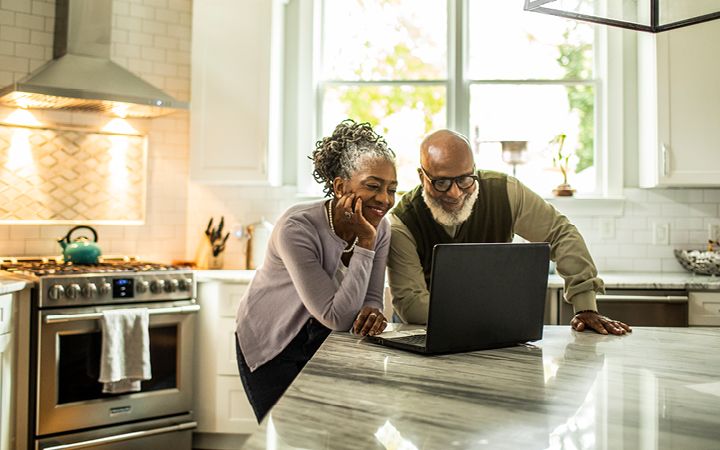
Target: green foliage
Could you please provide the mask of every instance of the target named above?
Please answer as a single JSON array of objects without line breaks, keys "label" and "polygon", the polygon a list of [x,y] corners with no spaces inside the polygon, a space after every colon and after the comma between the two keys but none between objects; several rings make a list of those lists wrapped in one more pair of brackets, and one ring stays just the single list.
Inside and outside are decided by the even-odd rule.
[{"label": "green foliage", "polygon": [[[581,85],[577,86],[567,86],[567,94],[571,110],[576,110],[580,119],[579,145],[575,152],[579,160],[575,170],[578,173],[594,164],[594,91],[591,86]],[[591,73],[590,60],[590,55],[592,51],[592,46],[586,43],[578,45],[569,41],[569,37],[572,30],[568,29],[564,34],[565,42],[558,47],[560,54],[556,61],[565,69],[565,79],[584,79],[589,77]]]}]

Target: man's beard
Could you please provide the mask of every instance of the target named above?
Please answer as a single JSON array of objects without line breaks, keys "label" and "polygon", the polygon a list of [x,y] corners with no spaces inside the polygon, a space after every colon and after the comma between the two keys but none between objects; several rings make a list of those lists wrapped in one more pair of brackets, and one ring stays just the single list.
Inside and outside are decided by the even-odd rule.
[{"label": "man's beard", "polygon": [[433,217],[437,222],[444,226],[457,226],[462,224],[468,219],[472,212],[473,207],[477,199],[479,191],[477,188],[470,194],[465,196],[463,206],[458,210],[453,212],[449,212],[444,209],[440,201],[426,194],[425,188],[422,191],[422,198],[430,210]]}]

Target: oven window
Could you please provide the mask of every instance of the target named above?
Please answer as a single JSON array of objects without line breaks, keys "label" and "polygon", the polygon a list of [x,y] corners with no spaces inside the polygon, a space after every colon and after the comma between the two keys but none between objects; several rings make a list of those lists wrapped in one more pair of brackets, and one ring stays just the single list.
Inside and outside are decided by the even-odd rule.
[{"label": "oven window", "polygon": [[[81,401],[118,396],[128,394],[102,394],[102,384],[98,382],[100,366],[101,342],[102,338],[101,332],[88,333],[59,336],[58,377],[58,404],[63,404]],[[178,349],[178,325],[150,327],[149,332],[152,379],[142,382],[142,392],[153,391],[177,387]]]}]

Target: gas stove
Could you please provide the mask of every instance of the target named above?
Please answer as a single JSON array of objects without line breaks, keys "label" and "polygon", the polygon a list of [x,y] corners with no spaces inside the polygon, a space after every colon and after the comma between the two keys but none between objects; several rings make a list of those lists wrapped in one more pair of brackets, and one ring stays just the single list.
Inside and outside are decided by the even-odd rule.
[{"label": "gas stove", "polygon": [[14,258],[0,258],[0,269],[34,282],[37,286],[37,304],[38,308],[69,306],[86,306],[102,304],[125,303],[190,299],[194,298],[194,278],[192,270],[188,267],[147,262],[128,257],[104,258],[101,262],[91,265],[82,265],[63,262],[61,258],[26,257]]}]

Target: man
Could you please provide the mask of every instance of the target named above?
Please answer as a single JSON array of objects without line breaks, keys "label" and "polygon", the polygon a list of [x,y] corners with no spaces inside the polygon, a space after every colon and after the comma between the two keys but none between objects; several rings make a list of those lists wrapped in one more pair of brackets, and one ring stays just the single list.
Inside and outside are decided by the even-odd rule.
[{"label": "man", "polygon": [[579,332],[589,328],[601,334],[624,334],[632,330],[628,325],[601,315],[597,311],[596,292],[604,292],[603,284],[582,237],[576,228],[551,205],[514,178],[498,172],[475,170],[471,147],[464,136],[449,130],[441,130],[428,135],[421,144],[420,166],[418,173],[422,184],[404,195],[389,217],[392,227],[391,245],[388,264],[388,274],[394,309],[404,322],[426,324],[428,314],[430,269],[433,245],[440,243],[465,242],[510,242],[515,234],[533,242],[550,242],[552,259],[556,261],[557,272],[565,279],[565,300],[573,304],[575,313],[570,325]]}]

